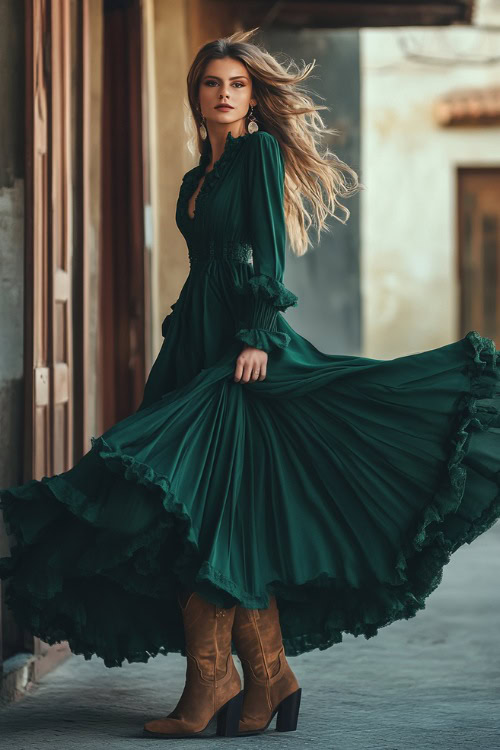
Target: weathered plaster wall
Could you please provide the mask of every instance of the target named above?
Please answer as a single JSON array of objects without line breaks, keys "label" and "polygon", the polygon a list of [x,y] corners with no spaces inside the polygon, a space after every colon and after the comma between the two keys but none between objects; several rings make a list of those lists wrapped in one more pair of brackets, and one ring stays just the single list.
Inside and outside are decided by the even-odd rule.
[{"label": "weathered plaster wall", "polygon": [[13,0],[5,0],[0,5],[0,121],[0,486],[5,487],[16,483],[22,479],[23,371],[24,202],[24,17],[23,4]]},{"label": "weathered plaster wall", "polygon": [[[392,29],[362,30],[361,35],[362,84],[362,158],[365,189],[362,195],[362,274],[364,353],[368,356],[387,358],[438,347],[462,336],[458,328],[459,292],[457,275],[456,200],[456,172],[458,167],[500,165],[500,128],[441,128],[434,122],[433,105],[438,97],[458,88],[497,85],[500,78],[500,62],[486,64],[466,63],[464,57],[475,50],[480,58],[500,49],[500,33],[464,28],[429,29]],[[404,51],[405,42],[427,55],[457,55],[457,64],[446,65],[409,59]]]}]

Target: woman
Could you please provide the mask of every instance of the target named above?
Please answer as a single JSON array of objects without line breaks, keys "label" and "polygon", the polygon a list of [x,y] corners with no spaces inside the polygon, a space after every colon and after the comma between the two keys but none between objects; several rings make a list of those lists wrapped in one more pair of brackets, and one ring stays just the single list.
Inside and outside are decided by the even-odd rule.
[{"label": "woman", "polygon": [[[302,201],[308,199],[319,232],[345,196],[357,189],[356,173],[330,153],[320,154],[315,146],[324,129],[316,107],[300,86],[311,68],[293,73],[249,40],[256,30],[208,43],[198,53],[188,74],[188,98],[198,129],[200,163],[183,177],[175,218],[188,246],[190,273],[163,326],[164,343],[150,373],[139,410],[92,440],[92,449],[68,472],[2,491],[2,507],[17,544],[0,569],[8,581],[7,600],[19,623],[50,643],[67,638],[74,653],[101,656],[108,668],[175,650],[187,656],[186,684],[177,706],[167,717],[148,721],[143,729],[150,737],[196,737],[216,715],[218,734],[253,734],[264,731],[277,713],[277,730],[295,730],[302,690],[285,657],[341,642],[342,632],[373,637],[381,626],[416,615],[439,582],[452,553],[490,527],[500,517],[500,390],[494,342],[472,330],[461,340],[433,350],[387,361],[323,353],[290,327],[282,313],[298,300],[283,284],[286,230],[297,255],[306,252],[311,218]],[[231,655],[242,659],[244,690]]]}]

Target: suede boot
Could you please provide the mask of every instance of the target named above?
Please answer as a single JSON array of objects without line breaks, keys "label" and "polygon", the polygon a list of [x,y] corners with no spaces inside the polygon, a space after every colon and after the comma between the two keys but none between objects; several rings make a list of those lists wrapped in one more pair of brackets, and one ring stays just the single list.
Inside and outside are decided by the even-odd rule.
[{"label": "suede boot", "polygon": [[185,633],[187,662],[185,687],[176,707],[167,717],[150,721],[144,725],[144,734],[149,737],[164,738],[193,737],[203,732],[216,714],[217,716],[217,735],[232,736],[237,733],[243,696],[240,677],[233,660],[231,650],[231,632],[236,607],[226,609],[210,603],[193,591],[186,600],[177,597],[182,611]]},{"label": "suede boot", "polygon": [[274,595],[271,595],[269,609],[249,609],[237,606],[234,619],[232,636],[235,649],[241,661],[245,680],[243,706],[239,727],[238,735],[260,733],[266,730],[275,714],[277,713],[276,731],[292,731],[296,729],[301,695],[299,684],[286,659],[279,620],[279,612]]}]

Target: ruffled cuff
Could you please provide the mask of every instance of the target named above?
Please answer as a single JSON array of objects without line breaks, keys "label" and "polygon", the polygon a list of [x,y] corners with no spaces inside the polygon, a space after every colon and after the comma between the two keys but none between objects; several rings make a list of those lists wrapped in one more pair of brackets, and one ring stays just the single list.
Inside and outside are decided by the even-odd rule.
[{"label": "ruffled cuff", "polygon": [[270,331],[266,329],[255,328],[253,329],[241,329],[237,332],[235,337],[239,340],[253,347],[269,352],[277,348],[283,349],[288,347],[291,339],[289,335],[283,332],[274,331]]},{"label": "ruffled cuff", "polygon": [[251,277],[242,285],[237,290],[243,294],[251,294],[258,300],[265,302],[280,311],[285,311],[288,307],[297,305],[298,297],[273,276],[269,276],[265,274],[259,274]]}]

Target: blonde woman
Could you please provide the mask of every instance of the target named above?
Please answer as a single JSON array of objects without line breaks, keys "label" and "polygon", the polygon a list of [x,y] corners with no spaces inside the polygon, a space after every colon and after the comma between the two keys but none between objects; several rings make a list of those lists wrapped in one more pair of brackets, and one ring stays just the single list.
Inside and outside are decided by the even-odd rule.
[{"label": "blonde woman", "polygon": [[[1,491],[3,512],[17,543],[0,569],[8,584],[6,598],[19,623],[52,644],[66,638],[75,653],[101,656],[108,668],[174,651],[187,656],[186,683],[178,703],[168,716],[147,720],[143,731],[149,736],[167,739],[198,736],[216,716],[218,735],[249,735],[265,731],[275,716],[277,731],[296,730],[302,689],[286,657],[339,644],[343,632],[372,638],[382,626],[415,616],[439,582],[452,552],[490,527],[500,516],[500,396],[495,343],[472,330],[463,339],[433,350],[387,361],[322,353],[288,324],[283,314],[298,298],[283,282],[286,237],[297,256],[307,252],[311,225],[320,233],[328,216],[348,219],[341,200],[358,189],[356,174],[319,143],[327,131],[303,83],[313,67],[286,67],[251,40],[254,30],[207,43],[197,54],[188,73],[188,98],[197,133],[200,162],[183,177],[176,210],[176,222],[186,241],[191,270],[163,326],[164,343],[150,373],[139,410],[92,440],[92,449],[68,472]],[[243,686],[232,654],[242,660]]]}]

